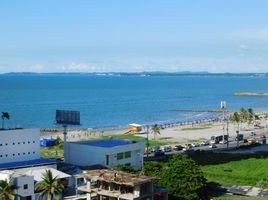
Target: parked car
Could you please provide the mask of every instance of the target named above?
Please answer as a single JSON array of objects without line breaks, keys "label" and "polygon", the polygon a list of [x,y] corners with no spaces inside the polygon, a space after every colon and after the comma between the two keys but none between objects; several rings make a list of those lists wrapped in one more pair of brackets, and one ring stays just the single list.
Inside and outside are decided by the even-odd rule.
[{"label": "parked car", "polygon": [[193,147],[199,147],[201,145],[198,143],[194,143],[190,145]]},{"label": "parked car", "polygon": [[244,138],[243,143],[248,143],[248,141],[249,140],[245,139]]},{"label": "parked car", "polygon": [[160,147],[153,147],[151,151],[153,153],[160,150]]},{"label": "parked car", "polygon": [[205,146],[209,145],[209,141],[202,141],[200,144],[201,146]]},{"label": "parked car", "polygon": [[165,155],[165,152],[160,149],[154,152],[154,156],[161,156]]},{"label": "parked car", "polygon": [[214,144],[212,144],[208,147],[212,149],[212,148],[216,148],[218,147]]},{"label": "parked car", "polygon": [[218,143],[222,144],[226,144],[227,142],[227,140],[223,140]]},{"label": "parked car", "polygon": [[184,147],[180,145],[176,145],[174,148],[174,150],[179,151],[183,150]]},{"label": "parked car", "polygon": [[172,147],[170,146],[165,146],[161,147],[161,150],[164,152],[171,152],[172,151]]}]

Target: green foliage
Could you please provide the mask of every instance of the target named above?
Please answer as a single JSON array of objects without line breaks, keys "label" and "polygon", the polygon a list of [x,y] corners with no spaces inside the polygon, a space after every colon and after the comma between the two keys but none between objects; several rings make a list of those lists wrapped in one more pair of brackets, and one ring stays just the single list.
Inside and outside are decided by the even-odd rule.
[{"label": "green foliage", "polygon": [[199,199],[202,197],[202,193],[206,185],[206,180],[203,175],[203,173],[198,165],[191,159],[187,155],[176,154],[163,168],[160,176],[161,180],[160,184],[170,190],[175,198],[182,200],[188,200]]},{"label": "green foliage", "polygon": [[47,196],[47,200],[52,200],[54,197],[56,200],[60,200],[63,189],[64,191],[64,187],[57,179],[57,177],[53,177],[51,170],[47,170],[43,175],[42,179],[43,179],[42,181],[38,182],[37,183],[35,186],[35,190],[39,193],[40,193],[38,200],[43,200],[43,197]]},{"label": "green foliage", "polygon": [[9,120],[10,118],[10,116],[8,112],[2,112],[1,119],[2,117],[2,129],[4,129],[4,123],[5,119]]},{"label": "green foliage", "polygon": [[129,165],[119,165],[115,168],[117,169],[115,170],[122,171],[130,173],[135,173],[138,171],[136,170],[131,166]]},{"label": "green foliage", "polygon": [[266,178],[265,178],[261,179],[261,180],[257,182],[256,186],[260,188],[264,188],[262,189],[267,188],[268,188],[268,179]]},{"label": "green foliage", "polygon": [[158,135],[159,134],[160,136],[160,126],[158,124],[154,124],[151,130],[151,132],[154,136],[154,139],[156,139],[156,135]]},{"label": "green foliage", "polygon": [[154,161],[150,161],[152,162],[145,162],[144,165],[143,170],[144,174],[149,176],[160,177],[161,171],[162,173],[163,166],[164,164],[160,162]]},{"label": "green foliage", "polygon": [[58,135],[57,137],[55,143],[55,145],[58,145],[64,142],[62,140]]},{"label": "green foliage", "polygon": [[185,155],[177,154],[170,160],[166,163],[152,162],[146,162],[144,166],[144,174],[157,177],[156,184],[161,187],[167,188],[173,196],[172,200],[173,199],[188,200],[201,199],[201,198],[205,199],[203,192],[206,185],[206,181],[200,168],[192,159]]},{"label": "green foliage", "polygon": [[9,181],[5,180],[1,180],[0,183],[0,200],[14,200],[15,198],[16,193],[18,188],[17,187],[13,185],[13,181],[11,178]]}]

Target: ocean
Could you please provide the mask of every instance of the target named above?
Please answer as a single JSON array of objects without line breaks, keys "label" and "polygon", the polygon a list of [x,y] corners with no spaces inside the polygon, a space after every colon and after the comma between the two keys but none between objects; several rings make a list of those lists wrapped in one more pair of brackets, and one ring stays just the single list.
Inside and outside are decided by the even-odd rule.
[{"label": "ocean", "polygon": [[234,92],[268,92],[268,77],[253,77],[207,76],[114,76],[80,75],[0,75],[0,112],[5,111],[10,113],[10,120],[6,120],[5,124],[7,128],[21,127],[25,128],[56,127],[55,122],[55,110],[59,109],[76,110],[81,112],[81,128],[115,129],[127,127],[129,123],[147,124],[177,122],[182,121],[198,119],[215,115],[215,113],[198,113],[175,111],[181,109],[220,109],[220,101],[223,100],[227,101],[228,109],[233,110],[243,107],[257,110],[268,109],[268,97],[250,97],[234,96]]}]

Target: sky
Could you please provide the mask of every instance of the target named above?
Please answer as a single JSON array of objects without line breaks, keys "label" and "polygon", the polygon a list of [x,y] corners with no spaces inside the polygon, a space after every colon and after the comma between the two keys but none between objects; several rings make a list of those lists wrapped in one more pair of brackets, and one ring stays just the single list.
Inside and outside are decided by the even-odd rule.
[{"label": "sky", "polygon": [[7,0],[0,2],[0,73],[13,72],[123,72],[164,71],[171,72],[184,71],[235,72],[268,72],[268,0],[262,0],[117,0],[24,0]]}]

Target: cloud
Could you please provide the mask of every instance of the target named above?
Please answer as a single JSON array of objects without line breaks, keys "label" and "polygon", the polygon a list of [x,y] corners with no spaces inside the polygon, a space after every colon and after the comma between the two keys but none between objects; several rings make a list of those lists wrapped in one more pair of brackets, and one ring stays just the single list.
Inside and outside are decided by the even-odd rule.
[{"label": "cloud", "polygon": [[60,67],[60,71],[69,72],[103,72],[111,70],[109,68],[104,66],[100,66],[96,64],[82,63],[74,63],[74,62],[68,65],[64,65]]},{"label": "cloud", "polygon": [[231,37],[237,39],[256,40],[267,40],[268,38],[268,27],[264,27],[266,28],[253,29],[249,29],[239,30],[235,31],[230,34]]}]

